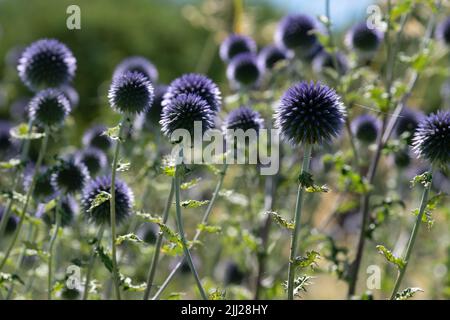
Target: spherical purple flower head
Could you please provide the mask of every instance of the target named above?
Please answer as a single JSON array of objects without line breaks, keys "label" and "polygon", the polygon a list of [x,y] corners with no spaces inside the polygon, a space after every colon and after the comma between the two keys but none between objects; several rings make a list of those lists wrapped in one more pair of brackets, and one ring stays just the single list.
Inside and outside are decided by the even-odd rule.
[{"label": "spherical purple flower head", "polygon": [[12,127],[12,125],[9,121],[0,120],[0,157],[2,158],[7,157],[13,154],[16,148],[16,146],[14,142],[11,138],[10,131]]},{"label": "spherical purple flower head", "polygon": [[229,62],[233,57],[241,53],[247,52],[256,53],[257,49],[256,43],[251,37],[243,35],[237,34],[231,34],[221,43],[220,48],[220,55],[221,59],[225,62]]},{"label": "spherical purple flower head", "polygon": [[282,48],[272,45],[270,45],[263,48],[258,55],[258,63],[261,70],[271,69],[280,61],[285,60],[291,57],[292,52]]},{"label": "spherical purple flower head", "polygon": [[107,158],[104,152],[97,148],[93,147],[89,147],[89,148],[79,151],[75,154],[74,158],[75,162],[82,163],[86,166],[91,176],[98,174],[99,172],[107,166]]},{"label": "spherical purple flower head", "polygon": [[296,84],[288,89],[283,96],[277,109],[275,115],[275,122],[281,133],[284,139],[295,145],[303,143],[314,144],[320,144],[328,142],[334,137],[338,136],[345,122],[346,112],[340,98],[334,90],[326,86],[319,83],[310,82],[310,83],[304,81]]},{"label": "spherical purple flower head", "polygon": [[224,273],[224,281],[225,285],[229,285],[233,284],[237,285],[241,284],[244,280],[246,276],[246,274],[241,268],[238,264],[233,261],[230,261],[226,263]]},{"label": "spherical purple flower head", "polygon": [[402,148],[394,153],[394,161],[397,167],[401,168],[405,168],[409,166],[411,162],[411,157],[409,147],[404,147],[406,148]]},{"label": "spherical purple flower head", "polygon": [[323,72],[328,68],[336,70],[336,62],[338,67],[337,69],[339,74],[341,75],[345,74],[348,70],[349,66],[348,65],[348,61],[345,55],[339,52],[335,54],[335,57],[328,53],[324,51],[319,54],[314,58],[313,63],[313,68],[314,72],[319,73]]},{"label": "spherical purple flower head", "polygon": [[155,224],[145,224],[140,228],[138,229],[137,234],[142,240],[148,244],[154,245],[156,241],[158,236],[159,229],[158,228]]},{"label": "spherical purple flower head", "polygon": [[203,132],[214,127],[214,117],[216,113],[212,110],[206,100],[199,96],[198,95],[189,93],[190,94],[178,94],[175,98],[171,99],[170,104],[164,106],[163,109],[160,123],[162,132],[169,138],[175,130],[180,129],[187,130],[193,138],[194,130],[194,126],[195,122],[201,122],[202,130]]},{"label": "spherical purple flower head", "polygon": [[375,142],[377,138],[380,131],[380,123],[379,119],[369,114],[364,114],[359,116],[353,120],[351,125],[352,131],[356,138],[362,142],[369,144]]},{"label": "spherical purple flower head", "polygon": [[169,104],[171,100],[181,94],[194,94],[200,97],[206,101],[212,111],[217,112],[221,109],[221,93],[218,87],[212,80],[205,76],[200,74],[190,73],[191,74],[186,74],[176,79],[170,84],[168,89],[164,97],[162,104],[163,107]]},{"label": "spherical purple flower head", "polygon": [[157,85],[155,88],[155,94],[153,103],[150,109],[145,113],[145,117],[144,126],[148,129],[152,130],[155,126],[159,127],[159,122],[161,119],[162,108],[163,108],[162,104],[164,96],[168,90],[168,86],[164,85]]},{"label": "spherical purple flower head", "polygon": [[382,32],[376,28],[369,28],[366,22],[362,22],[355,25],[351,28],[347,34],[345,39],[347,46],[358,51],[360,53],[366,54],[375,52],[380,46],[382,42],[384,36]]},{"label": "spherical purple flower head", "polygon": [[125,59],[120,62],[115,69],[113,74],[113,78],[117,78],[127,72],[139,72],[144,76],[152,83],[156,83],[158,80],[158,72],[155,66],[147,59],[143,57],[139,56],[133,56]]},{"label": "spherical purple flower head", "polygon": [[[54,196],[56,192],[55,188],[51,181],[52,180],[52,176],[55,172],[56,167],[48,167],[42,166],[37,174],[35,187],[33,193],[33,197],[39,200],[46,201]],[[35,169],[33,165],[28,165],[25,171],[24,180],[24,189],[28,190],[30,186],[32,181],[32,177]]]},{"label": "spherical purple flower head", "polygon": [[408,108],[404,108],[400,114],[395,128],[395,133],[397,137],[399,137],[407,133],[408,135],[407,140],[408,144],[411,144],[413,135],[417,128],[419,124],[423,119],[425,115],[421,112]]},{"label": "spherical purple flower head", "polygon": [[[6,223],[5,234],[9,235],[13,233],[16,229],[18,222],[18,220],[16,216],[11,215]],[[0,222],[3,217],[3,216],[5,209],[4,207],[0,205]]]},{"label": "spherical purple flower head", "polygon": [[432,114],[420,122],[413,137],[413,149],[418,156],[426,159],[433,163],[447,165],[450,161],[450,111],[439,111],[435,114]]},{"label": "spherical purple flower head", "polygon": [[229,130],[235,130],[240,129],[244,131],[251,129],[255,130],[257,133],[264,125],[264,121],[260,114],[250,108],[245,106],[242,106],[238,108],[231,111],[228,115],[224,123],[223,128],[224,131]]},{"label": "spherical purple flower head", "polygon": [[57,167],[51,178],[51,182],[54,188],[60,192],[65,195],[69,194],[73,194],[78,192],[82,190],[89,179],[89,172],[87,168],[83,163],[77,162],[72,158],[62,161]]},{"label": "spherical purple flower head", "polygon": [[153,88],[149,80],[145,76],[138,72],[132,72],[128,71],[113,79],[108,96],[111,106],[121,113],[138,114],[145,112],[150,108],[153,102],[154,93]]},{"label": "spherical purple flower head", "polygon": [[230,81],[232,83],[236,85],[247,86],[252,86],[256,84],[259,80],[262,74],[262,70],[258,64],[257,57],[254,53],[241,53],[234,57],[230,62],[228,66],[226,71],[227,77]]},{"label": "spherical purple flower head", "polygon": [[79,211],[79,207],[77,202],[74,197],[70,196],[65,196],[60,199],[60,203],[51,210],[45,213],[42,218],[46,224],[50,225],[55,224],[56,220],[55,214],[57,209],[59,214],[61,218],[61,227],[66,227],[71,225],[77,212]]},{"label": "spherical purple flower head", "polygon": [[54,89],[46,89],[36,94],[31,100],[29,104],[29,115],[30,119],[39,125],[44,126],[57,126],[62,124],[69,113],[70,113],[71,109],[70,103],[66,96],[61,91]]},{"label": "spherical purple flower head", "polygon": [[279,46],[289,49],[310,50],[318,41],[314,32],[318,27],[316,21],[310,16],[302,14],[297,14],[293,15],[289,15],[284,17],[279,24],[275,34],[275,43]]},{"label": "spherical purple flower head", "polygon": [[83,141],[83,146],[88,147],[94,147],[106,152],[109,150],[112,144],[112,140],[105,134],[104,134],[107,129],[107,127],[103,125],[95,125],[86,131],[83,136],[82,143]]},{"label": "spherical purple flower head", "polygon": [[34,91],[51,87],[59,87],[71,81],[75,75],[76,67],[76,60],[71,51],[65,45],[58,41],[53,39],[43,39],[35,42],[25,49],[19,61],[18,68],[19,75],[24,84]]},{"label": "spherical purple flower head", "polygon": [[[83,211],[89,218],[92,221],[98,225],[105,223],[110,223],[110,201],[105,201],[90,210],[94,200],[97,196],[103,192],[111,193],[111,178],[108,176],[101,176],[88,183],[83,192],[81,204],[82,202]],[[126,183],[116,178],[115,185],[115,197],[116,217],[117,223],[121,223],[123,221],[131,214],[134,201],[134,197],[132,192]]]},{"label": "spherical purple flower head", "polygon": [[436,32],[437,38],[443,42],[448,46],[450,46],[450,17],[448,17],[438,25]]}]

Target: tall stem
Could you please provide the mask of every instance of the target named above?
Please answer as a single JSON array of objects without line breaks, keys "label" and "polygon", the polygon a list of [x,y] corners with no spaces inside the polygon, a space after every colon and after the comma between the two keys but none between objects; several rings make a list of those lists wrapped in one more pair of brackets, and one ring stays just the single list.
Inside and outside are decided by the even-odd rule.
[{"label": "tall stem", "polygon": [[[300,183],[298,187],[296,206],[295,210],[294,223],[294,229],[291,233],[291,239],[290,254],[288,274],[288,300],[293,300],[294,296],[294,290],[295,268],[294,261],[296,257],[297,251],[297,247],[298,237],[300,230],[300,222],[302,210],[303,199],[303,195],[304,189],[302,184]],[[302,167],[301,174],[307,173],[309,169],[310,161],[311,157],[312,145],[306,143],[305,147]]]},{"label": "tall stem", "polygon": [[120,127],[118,137],[116,144],[115,149],[112,166],[111,179],[111,186],[110,193],[111,191],[110,206],[110,213],[111,235],[112,257],[112,270],[116,297],[119,301],[121,299],[120,290],[120,281],[118,268],[117,264],[116,243],[116,209],[115,184],[116,174],[119,157],[122,136],[125,125],[125,116],[121,121],[119,125]]},{"label": "tall stem", "polygon": [[399,289],[409,263],[411,253],[417,236],[428,201],[429,194],[431,187],[432,181],[430,181],[424,189],[423,192],[419,212],[416,219],[410,238],[407,245],[406,250],[404,257],[405,264],[399,271],[397,279],[390,299],[393,300],[395,299],[395,296]]},{"label": "tall stem", "polygon": [[[83,300],[87,300],[89,293],[89,286],[92,273],[96,258],[96,254],[94,249],[90,258],[90,259],[87,271],[85,284],[83,296]],[[105,227],[106,226],[103,222],[100,227],[96,236],[96,241],[95,246],[99,248],[101,241],[102,240]]]},{"label": "tall stem", "polygon": [[[223,184],[224,179],[226,172],[228,168],[228,164],[225,164],[220,174],[220,178],[217,184],[215,189],[211,200],[205,212],[201,222],[202,224],[206,224],[208,220]],[[156,293],[152,298],[152,300],[157,300],[173,278],[177,272],[181,267],[185,261],[185,256],[176,265],[164,282]],[[199,239],[202,230],[198,229],[192,241],[195,242]]]},{"label": "tall stem", "polygon": [[10,244],[0,264],[0,272],[6,263],[17,240],[22,227],[25,220],[25,218],[31,198],[32,193],[33,194],[36,183],[37,177],[44,157],[46,153],[50,132],[48,125],[45,129],[45,131],[38,157],[34,170],[31,182],[26,194],[25,199],[24,205],[21,211],[18,225],[14,233]]},{"label": "tall stem", "polygon": [[53,250],[58,234],[61,223],[60,205],[60,201],[61,200],[57,199],[57,203],[55,209],[55,222],[54,231],[51,237],[49,244],[48,253],[49,253],[48,262],[48,289],[47,296],[48,300],[52,300],[52,290],[53,262]]},{"label": "tall stem", "polygon": [[[153,256],[148,276],[146,289],[144,295],[144,300],[148,300],[150,294],[153,286],[154,277],[156,272],[156,268],[159,260],[159,256],[163,239],[163,235],[162,231],[160,231],[157,238],[156,242]],[[164,209],[163,216],[163,221],[164,225],[167,222],[171,205],[172,204],[175,186],[175,181],[176,180],[172,179],[171,188],[167,202]]]}]

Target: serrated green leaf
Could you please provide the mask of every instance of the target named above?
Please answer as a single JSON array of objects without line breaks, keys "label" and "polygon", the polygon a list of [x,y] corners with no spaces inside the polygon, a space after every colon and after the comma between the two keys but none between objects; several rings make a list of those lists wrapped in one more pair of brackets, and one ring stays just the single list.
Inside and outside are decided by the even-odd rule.
[{"label": "serrated green leaf", "polygon": [[137,212],[136,215],[142,219],[147,222],[158,224],[162,224],[162,217],[153,215],[149,213]]},{"label": "serrated green leaf", "polygon": [[0,287],[4,285],[6,283],[11,283],[16,282],[16,283],[24,285],[24,283],[22,279],[16,274],[10,274],[8,273],[0,272]]},{"label": "serrated green leaf", "polygon": [[183,190],[191,189],[192,188],[196,186],[201,180],[201,178],[195,178],[187,182],[181,184],[180,188]]},{"label": "serrated green leaf", "polygon": [[21,140],[34,140],[43,138],[45,135],[45,133],[39,133],[35,127],[32,127],[30,131],[29,130],[29,125],[25,123],[22,123],[15,127],[14,127],[10,130],[10,134],[13,138]]},{"label": "serrated green leaf", "polygon": [[105,250],[102,246],[98,246],[95,248],[95,252],[99,257],[103,264],[109,272],[112,272],[113,269],[113,265],[112,260],[110,256]]},{"label": "serrated green leaf", "polygon": [[198,230],[203,232],[204,231],[208,233],[220,233],[222,230],[223,229],[219,226],[215,226],[204,224],[198,224],[197,228]]},{"label": "serrated green leaf", "polygon": [[209,203],[209,200],[200,201],[196,200],[186,200],[181,202],[181,206],[185,208],[197,208],[205,205]]},{"label": "serrated green leaf", "polygon": [[125,241],[137,243],[141,243],[144,241],[136,235],[137,234],[131,233],[128,234],[122,235],[116,238],[116,245],[120,245]]},{"label": "serrated green leaf", "polygon": [[401,292],[395,294],[395,300],[406,300],[413,297],[417,292],[424,292],[424,290],[420,288],[416,287],[412,287],[414,288],[408,288],[404,290]]},{"label": "serrated green leaf", "polygon": [[211,300],[225,300],[226,296],[226,292],[225,290],[221,290],[218,288],[214,288],[210,294],[209,293],[208,299]]},{"label": "serrated green leaf", "polygon": [[99,206],[105,202],[110,200],[111,198],[111,194],[105,191],[101,191],[100,193],[96,195],[96,196],[92,201],[88,210],[88,212],[92,213],[92,212],[95,208]]},{"label": "serrated green leaf", "polygon": [[432,181],[432,174],[429,172],[428,172],[423,173],[423,174],[415,176],[411,181],[411,187],[415,187],[418,183],[422,184],[426,189]]},{"label": "serrated green leaf", "polygon": [[382,245],[377,245],[376,247],[380,254],[384,255],[387,261],[396,265],[399,269],[403,269],[406,263],[402,258],[398,257],[397,257],[389,250]]},{"label": "serrated green leaf", "polygon": [[116,171],[119,172],[124,172],[129,170],[131,166],[130,162],[127,162],[121,159],[118,164],[117,167]]},{"label": "serrated green leaf", "polygon": [[102,134],[108,137],[113,140],[117,140],[119,139],[120,125],[116,125],[118,126],[107,128],[107,130]]},{"label": "serrated green leaf", "polygon": [[300,256],[295,258],[294,261],[294,265],[299,268],[304,268],[309,267],[313,268],[318,265],[317,264],[316,260],[320,259],[320,254],[316,251],[308,251],[305,256]]},{"label": "serrated green leaf", "polygon": [[4,161],[0,162],[0,169],[3,170],[8,170],[20,166],[22,162],[21,163],[20,159],[11,159],[8,161]]},{"label": "serrated green leaf", "polygon": [[269,214],[274,221],[280,226],[289,230],[293,230],[294,228],[294,224],[293,222],[289,222],[278,214],[277,212],[272,211],[268,211],[264,214]]}]

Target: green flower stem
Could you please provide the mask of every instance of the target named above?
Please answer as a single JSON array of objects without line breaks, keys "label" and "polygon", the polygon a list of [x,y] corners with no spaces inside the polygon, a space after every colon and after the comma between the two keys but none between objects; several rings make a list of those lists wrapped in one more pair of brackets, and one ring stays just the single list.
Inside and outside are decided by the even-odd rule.
[{"label": "green flower stem", "polygon": [[[206,224],[208,220],[217,199],[220,191],[222,187],[225,175],[228,168],[228,164],[226,162],[220,174],[220,178],[215,188],[213,195],[209,204],[205,212],[201,222],[202,224]],[[182,258],[177,264],[156,293],[152,298],[152,300],[157,300],[173,278],[177,272],[181,267],[185,261],[185,258]],[[193,239],[193,242],[196,242],[200,236],[202,231],[198,229]]]},{"label": "green flower stem", "polygon": [[[296,257],[297,251],[297,247],[298,237],[300,230],[300,222],[302,210],[304,188],[301,182],[298,187],[297,199],[296,204],[294,220],[294,230],[292,230],[291,236],[290,257],[289,261],[288,278],[288,300],[294,300],[294,290],[295,268],[294,261]],[[305,146],[304,155],[301,173],[303,174],[308,172],[310,164],[312,145],[306,144]]]},{"label": "green flower stem", "polygon": [[[162,244],[163,238],[163,233],[160,231],[157,238],[154,250],[155,250],[153,256],[148,276],[146,289],[144,295],[144,300],[148,300],[150,294],[153,286],[154,277],[156,272],[156,268],[159,260],[159,256]],[[172,204],[175,186],[175,179],[172,179],[170,192],[164,209],[163,216],[163,221],[164,225],[167,222],[171,205]]]},{"label": "green flower stem", "polygon": [[49,254],[48,261],[48,289],[47,296],[48,300],[52,300],[52,295],[53,279],[52,281],[53,273],[53,259],[54,247],[59,231],[61,224],[61,215],[59,211],[60,211],[60,201],[61,200],[57,199],[57,203],[55,209],[55,223],[53,233],[50,240],[49,244],[48,253]]},{"label": "green flower stem", "polygon": [[112,257],[112,270],[116,297],[119,301],[121,299],[120,290],[120,278],[117,264],[116,241],[116,222],[115,191],[115,184],[117,167],[118,165],[121,141],[125,125],[125,116],[121,121],[119,125],[119,129],[118,138],[116,143],[113,161],[111,171],[111,186],[110,193],[111,191],[110,206],[110,213],[111,235]]},{"label": "green flower stem", "polygon": [[25,220],[25,218],[31,198],[32,193],[33,194],[36,183],[37,178],[43,159],[46,153],[50,132],[48,125],[45,129],[45,131],[38,157],[34,170],[32,178],[31,183],[25,197],[25,201],[19,217],[19,222],[15,231],[12,237],[11,243],[6,251],[4,256],[0,264],[0,271],[2,270],[6,263],[17,240],[22,227]]},{"label": "green flower stem", "polygon": [[410,258],[411,254],[422,220],[426,207],[428,203],[428,199],[430,190],[431,189],[432,181],[429,181],[423,191],[422,196],[419,212],[416,219],[411,235],[406,248],[406,251],[403,258],[405,262],[404,266],[399,271],[397,279],[390,299],[393,300],[395,299],[395,296],[399,289],[407,268]]},{"label": "green flower stem", "polygon": [[[89,285],[92,273],[96,258],[95,248],[94,249],[90,258],[89,264],[87,269],[86,278],[83,296],[82,300],[86,300],[88,299],[89,291]],[[96,247],[99,247],[102,239],[105,227],[104,223],[103,222],[100,226],[97,234],[95,240],[96,241],[95,246]]]}]

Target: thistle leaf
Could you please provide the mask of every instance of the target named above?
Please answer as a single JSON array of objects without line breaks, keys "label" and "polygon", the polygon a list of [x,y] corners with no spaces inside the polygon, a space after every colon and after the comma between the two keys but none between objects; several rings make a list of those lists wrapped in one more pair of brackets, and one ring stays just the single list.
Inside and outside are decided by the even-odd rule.
[{"label": "thistle leaf", "polygon": [[408,288],[404,290],[401,292],[395,294],[395,300],[408,300],[408,299],[413,297],[417,292],[424,292],[424,290],[420,288],[416,287],[411,287],[413,288]]},{"label": "thistle leaf", "polygon": [[91,212],[97,207],[101,205],[105,202],[110,200],[111,198],[111,194],[105,191],[101,191],[100,193],[96,195],[96,196],[92,201],[90,206],[88,210],[89,213],[93,213]]},{"label": "thistle leaf", "polygon": [[284,228],[289,230],[293,230],[294,228],[294,224],[293,222],[289,222],[278,214],[277,212],[269,211],[268,211],[264,214],[269,214],[274,221],[280,226]]},{"label": "thistle leaf", "polygon": [[188,200],[181,202],[181,206],[185,208],[196,208],[200,207],[209,203],[209,200],[202,201],[192,200]]},{"label": "thistle leaf", "polygon": [[120,245],[125,241],[127,241],[137,243],[141,243],[144,241],[136,235],[137,234],[131,233],[123,235],[122,235],[116,238],[116,245]]},{"label": "thistle leaf", "polygon": [[389,250],[382,245],[377,245],[376,247],[380,254],[384,255],[387,261],[396,265],[399,269],[403,269],[406,263],[406,261],[401,258],[397,257]]}]

